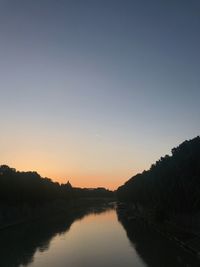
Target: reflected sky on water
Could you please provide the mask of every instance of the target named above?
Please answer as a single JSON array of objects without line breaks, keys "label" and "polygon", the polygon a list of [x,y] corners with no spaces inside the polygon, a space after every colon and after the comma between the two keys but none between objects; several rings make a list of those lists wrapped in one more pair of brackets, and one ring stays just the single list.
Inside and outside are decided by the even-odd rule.
[{"label": "reflected sky on water", "polygon": [[68,216],[64,216],[17,226],[11,228],[0,232],[1,260],[1,266],[6,267],[20,267],[24,266],[33,267],[94,267],[103,267],[108,266],[122,267],[127,266],[142,267],[146,266],[153,267],[164,267],[171,266],[176,267],[180,266],[184,267],[194,266],[198,266],[198,261],[194,256],[179,248],[174,242],[167,240],[152,229],[149,229],[140,222],[129,222],[121,218],[119,213],[112,209],[89,213],[84,213]]}]

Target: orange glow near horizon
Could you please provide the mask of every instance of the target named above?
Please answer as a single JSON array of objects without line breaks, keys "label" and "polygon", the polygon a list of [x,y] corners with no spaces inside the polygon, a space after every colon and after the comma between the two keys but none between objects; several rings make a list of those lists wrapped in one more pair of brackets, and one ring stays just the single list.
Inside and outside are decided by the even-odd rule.
[{"label": "orange glow near horizon", "polygon": [[[65,183],[69,180],[73,187],[91,188],[102,187],[113,190],[117,189],[121,185],[134,175],[148,167],[148,164],[152,161],[148,160],[148,153],[141,155],[141,147],[135,146],[134,149],[124,141],[118,140],[102,140],[99,142],[95,137],[90,139],[82,134],[82,138],[78,138],[77,136],[58,136],[54,133],[52,133],[47,137],[40,133],[36,136],[34,132],[30,132],[30,136],[28,133],[24,136],[16,132],[14,137],[7,135],[6,137],[9,143],[9,147],[2,140],[2,144],[1,164],[6,164],[20,171],[36,171],[43,177],[47,177],[56,182]],[[134,150],[138,157],[136,158],[131,150]],[[146,158],[146,167],[144,161]],[[58,143],[63,145],[58,145]]]},{"label": "orange glow near horizon", "polygon": [[[148,169],[152,161],[147,159],[147,153],[146,156],[146,167],[140,158],[144,160],[145,152],[143,157],[132,160],[130,149],[122,150],[121,153],[113,149],[112,148],[113,153],[108,153],[104,156],[102,151],[98,150],[98,143],[96,148],[97,152],[93,150],[95,152],[93,158],[88,151],[89,149],[85,152],[83,150],[81,154],[85,154],[85,157],[81,157],[74,149],[68,158],[62,154],[62,156],[54,154],[48,150],[44,152],[43,150],[39,151],[34,148],[34,144],[28,147],[28,153],[24,143],[24,146],[20,146],[20,149],[17,149],[11,153],[4,154],[4,158],[1,160],[1,164],[9,165],[19,171],[36,171],[42,177],[49,177],[53,182],[65,183],[69,180],[73,187],[90,188],[103,187],[111,190],[115,190],[134,175],[146,169]],[[18,147],[16,143],[14,147]],[[125,159],[125,155],[128,157]],[[60,157],[63,160],[59,160]],[[134,168],[131,166],[137,166]]]},{"label": "orange glow near horizon", "polygon": [[138,172],[130,172],[125,175],[124,174],[124,173],[120,175],[119,174],[113,175],[115,174],[101,176],[88,174],[88,175],[75,174],[61,175],[52,174],[39,169],[23,168],[19,168],[15,166],[9,164],[9,166],[14,168],[18,171],[36,171],[40,176],[44,178],[45,177],[50,178],[52,181],[60,183],[67,183],[69,180],[73,187],[88,188],[92,188],[103,187],[110,190],[115,190],[121,185],[124,183],[135,174]]},{"label": "orange glow near horizon", "polygon": [[[0,141],[1,151],[0,164],[5,164],[20,171],[36,171],[43,177],[47,177],[59,183],[65,183],[69,180],[73,187],[91,188],[102,187],[109,189],[114,190],[126,182],[130,178],[136,174],[148,169],[151,164],[170,151],[171,145],[158,139],[154,142],[145,139],[140,144],[137,140],[130,141],[132,137],[126,138],[128,134],[124,133],[124,136],[108,133],[101,137],[93,135],[87,132],[70,132],[66,129],[62,131],[57,129],[48,132],[41,128],[38,132],[33,124],[28,126],[26,131],[21,130],[18,126],[13,123],[12,127],[7,134],[3,133]],[[15,133],[13,136],[13,130]]]}]

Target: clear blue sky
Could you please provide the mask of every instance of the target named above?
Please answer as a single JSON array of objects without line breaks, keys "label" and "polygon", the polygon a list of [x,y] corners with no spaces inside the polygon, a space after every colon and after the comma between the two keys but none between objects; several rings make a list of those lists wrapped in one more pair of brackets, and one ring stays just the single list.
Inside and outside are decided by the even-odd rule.
[{"label": "clear blue sky", "polygon": [[199,135],[200,127],[200,2],[179,0],[167,1],[132,0],[114,1],[93,0],[89,1],[33,0],[0,0],[0,101],[1,123],[0,146],[1,152],[0,161],[21,170],[37,170],[41,175],[50,177],[59,181],[71,180],[72,184],[83,186],[103,186],[115,188],[136,173],[148,168],[159,157],[170,153],[170,149],[185,140]]}]

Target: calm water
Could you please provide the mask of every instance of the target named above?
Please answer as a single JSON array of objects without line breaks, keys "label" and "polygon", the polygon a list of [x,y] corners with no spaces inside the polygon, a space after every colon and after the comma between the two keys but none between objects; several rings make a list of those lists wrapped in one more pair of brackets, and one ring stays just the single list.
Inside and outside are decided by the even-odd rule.
[{"label": "calm water", "polygon": [[198,262],[193,256],[179,248],[171,241],[166,240],[157,233],[140,222],[135,222],[130,224],[130,222],[122,221],[116,211],[113,209],[102,212],[90,213],[86,215],[83,213],[66,219],[65,217],[24,225],[14,227],[0,232],[0,266],[5,267],[20,267],[24,266],[35,267],[110,267],[127,267],[131,266],[138,267],[150,266],[161,267],[168,266],[172,267],[181,266],[199,266]]}]

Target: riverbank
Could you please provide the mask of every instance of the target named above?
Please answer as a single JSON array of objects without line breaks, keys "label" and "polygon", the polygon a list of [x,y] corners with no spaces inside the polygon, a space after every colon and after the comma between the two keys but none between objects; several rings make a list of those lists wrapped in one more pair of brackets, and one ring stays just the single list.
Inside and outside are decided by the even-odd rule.
[{"label": "riverbank", "polygon": [[49,203],[43,203],[42,205],[38,206],[22,205],[24,206],[9,205],[5,205],[0,207],[0,230],[2,230],[19,224],[26,223],[30,221],[35,221],[40,220],[44,218],[49,218],[53,216],[63,215],[64,216],[69,216],[83,213],[90,212],[97,212],[101,210],[106,209],[112,206],[114,199],[110,198],[78,198],[73,200],[67,201],[59,200]]},{"label": "riverbank", "polygon": [[148,216],[145,216],[144,213],[140,213],[135,210],[131,208],[127,205],[123,203],[118,203],[117,210],[118,213],[121,219],[129,221],[129,224],[134,221],[139,220],[151,227],[155,229],[154,230],[158,232],[163,236],[179,245],[183,249],[188,251],[200,258],[200,233],[196,231],[193,229],[187,229],[183,227],[180,225],[176,225],[173,223],[169,221],[158,222],[151,218],[148,218]]}]

